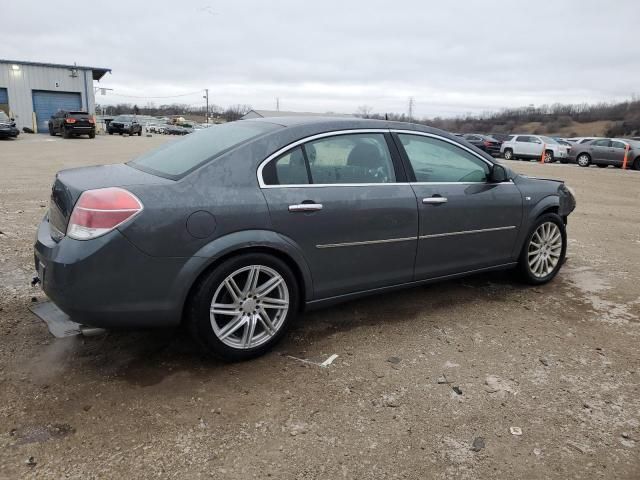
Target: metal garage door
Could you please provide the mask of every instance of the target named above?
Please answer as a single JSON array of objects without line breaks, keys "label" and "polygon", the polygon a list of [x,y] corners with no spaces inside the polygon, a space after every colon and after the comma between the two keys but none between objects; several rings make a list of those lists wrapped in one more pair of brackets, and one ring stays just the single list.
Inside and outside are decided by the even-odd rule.
[{"label": "metal garage door", "polygon": [[42,91],[33,90],[33,106],[36,117],[38,133],[48,133],[48,122],[51,116],[60,110],[74,111],[78,111],[82,109],[81,93]]},{"label": "metal garage door", "polygon": [[0,88],[0,110],[6,111],[5,112],[5,113],[9,114],[8,101],[8,96],[7,89],[5,88]]}]

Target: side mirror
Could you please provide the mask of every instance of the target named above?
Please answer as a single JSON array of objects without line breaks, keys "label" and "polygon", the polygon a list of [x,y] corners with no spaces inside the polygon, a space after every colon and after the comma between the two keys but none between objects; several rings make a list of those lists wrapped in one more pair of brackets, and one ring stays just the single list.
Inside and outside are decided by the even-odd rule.
[{"label": "side mirror", "polygon": [[505,182],[509,180],[508,172],[506,168],[502,165],[498,164],[494,164],[490,173],[489,179],[491,183],[500,183]]}]

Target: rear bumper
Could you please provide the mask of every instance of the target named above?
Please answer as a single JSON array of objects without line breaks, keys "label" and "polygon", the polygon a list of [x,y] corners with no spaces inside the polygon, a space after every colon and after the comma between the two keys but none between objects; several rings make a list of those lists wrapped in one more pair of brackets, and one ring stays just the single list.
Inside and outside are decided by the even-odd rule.
[{"label": "rear bumper", "polygon": [[184,299],[190,283],[182,274],[187,258],[150,257],[136,248],[117,230],[95,239],[87,241],[79,241],[64,237],[57,243],[51,238],[48,220],[44,218],[39,227],[34,248],[36,269],[44,291],[51,300],[75,322],[87,325],[105,328],[138,328],[174,326],[180,323]]},{"label": "rear bumper", "polygon": [[64,129],[68,132],[74,134],[87,134],[95,131],[95,125],[79,126],[74,125],[72,126],[65,126]]},{"label": "rear bumper", "polygon": [[19,134],[19,130],[16,128],[10,128],[6,129],[0,129],[0,138],[2,138],[17,137]]}]

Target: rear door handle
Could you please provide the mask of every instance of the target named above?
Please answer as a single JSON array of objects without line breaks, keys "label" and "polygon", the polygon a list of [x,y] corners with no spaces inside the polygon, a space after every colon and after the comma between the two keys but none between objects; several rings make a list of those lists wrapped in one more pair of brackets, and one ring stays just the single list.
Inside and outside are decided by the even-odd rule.
[{"label": "rear door handle", "polygon": [[322,204],[312,203],[303,203],[301,204],[297,204],[291,205],[290,204],[288,208],[290,212],[306,212],[317,211],[322,210],[323,206]]},{"label": "rear door handle", "polygon": [[428,197],[422,199],[422,203],[425,204],[443,204],[448,202],[446,201],[448,201],[446,197]]}]

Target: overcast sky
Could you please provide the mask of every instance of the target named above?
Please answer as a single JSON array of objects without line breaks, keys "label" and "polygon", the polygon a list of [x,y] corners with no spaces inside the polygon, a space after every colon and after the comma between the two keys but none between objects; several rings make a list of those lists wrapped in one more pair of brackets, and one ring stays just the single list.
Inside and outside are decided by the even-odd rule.
[{"label": "overcast sky", "polygon": [[113,69],[99,84],[115,91],[96,99],[98,103],[173,103],[204,104],[201,92],[174,98],[128,98],[124,95],[146,97],[178,95],[210,88],[210,102],[223,106],[239,103],[263,109],[275,109],[275,98],[279,96],[281,110],[352,113],[361,105],[369,105],[377,112],[406,112],[410,95],[415,98],[415,117],[449,116],[531,104],[615,101],[640,93],[639,0],[597,1],[593,0],[485,1],[455,1],[447,2],[368,0],[279,1],[241,0],[173,0],[88,2],[81,5],[76,1],[3,1],[0,58],[97,66]]}]

